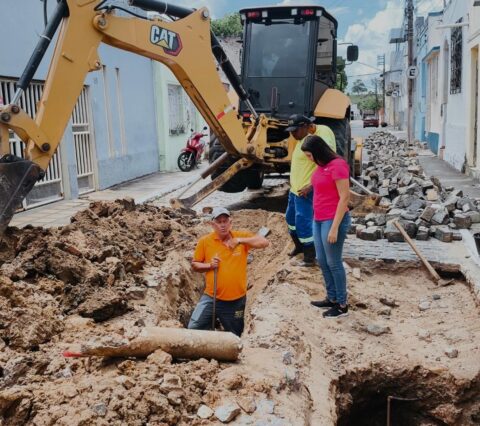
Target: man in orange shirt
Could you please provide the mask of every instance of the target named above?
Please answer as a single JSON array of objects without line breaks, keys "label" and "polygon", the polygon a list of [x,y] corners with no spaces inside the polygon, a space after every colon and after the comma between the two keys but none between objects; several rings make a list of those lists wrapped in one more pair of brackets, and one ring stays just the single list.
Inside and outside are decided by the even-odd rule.
[{"label": "man in orange shirt", "polygon": [[205,291],[191,316],[188,328],[206,330],[211,329],[213,312],[214,282],[214,270],[217,269],[216,316],[220,321],[225,331],[229,331],[239,336],[242,334],[244,326],[244,313],[246,301],[247,285],[247,258],[249,249],[255,249],[266,248],[269,244],[268,240],[261,236],[245,231],[232,231],[232,222],[230,212],[223,207],[213,208],[211,225],[213,232],[201,238],[198,243],[194,253],[192,265],[195,272],[206,272],[206,286]]}]

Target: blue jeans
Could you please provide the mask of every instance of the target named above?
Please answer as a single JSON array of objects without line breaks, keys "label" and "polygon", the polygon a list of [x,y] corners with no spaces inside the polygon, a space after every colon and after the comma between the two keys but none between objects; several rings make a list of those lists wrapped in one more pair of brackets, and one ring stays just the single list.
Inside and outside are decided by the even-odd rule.
[{"label": "blue jeans", "polygon": [[[244,327],[244,314],[246,302],[246,296],[236,300],[228,301],[216,300],[216,310],[215,315],[220,321],[225,331],[229,331],[241,337]],[[206,294],[203,294],[199,302],[193,312],[187,329],[212,330],[213,302],[213,298]]]},{"label": "blue jeans", "polygon": [[347,294],[346,273],[343,265],[342,254],[344,243],[351,224],[351,219],[349,213],[347,213],[340,224],[338,232],[337,242],[331,245],[327,239],[333,220],[319,221],[314,221],[313,226],[313,232],[317,261],[323,273],[328,300],[343,305],[347,303]]},{"label": "blue jeans", "polygon": [[304,246],[309,246],[313,245],[312,225],[313,217],[313,191],[311,191],[307,197],[300,197],[289,191],[288,204],[286,214],[286,219],[290,235],[296,235]]}]

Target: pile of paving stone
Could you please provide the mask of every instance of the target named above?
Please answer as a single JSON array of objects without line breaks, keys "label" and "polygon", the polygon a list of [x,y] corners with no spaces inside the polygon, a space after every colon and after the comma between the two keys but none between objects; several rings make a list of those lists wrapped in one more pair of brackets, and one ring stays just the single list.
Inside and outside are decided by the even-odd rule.
[{"label": "pile of paving stone", "polygon": [[386,213],[371,213],[363,217],[354,218],[351,233],[364,240],[374,241],[384,238],[391,242],[404,242],[402,235],[392,222],[398,220],[411,238],[419,240],[427,240],[432,237],[444,242],[449,242],[463,239],[459,230],[471,228],[472,224],[480,222],[479,199],[474,199],[464,196],[463,192],[452,187],[444,187],[436,177],[426,177],[418,161],[415,146],[386,132],[376,132],[365,140],[364,145],[368,161],[364,166],[363,174],[358,180],[369,189],[382,197],[380,206],[386,206]]}]

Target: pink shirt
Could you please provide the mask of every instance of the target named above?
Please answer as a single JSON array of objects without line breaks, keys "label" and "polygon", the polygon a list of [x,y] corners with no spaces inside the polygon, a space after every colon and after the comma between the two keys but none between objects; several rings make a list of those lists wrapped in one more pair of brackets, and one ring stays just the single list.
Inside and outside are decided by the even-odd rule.
[{"label": "pink shirt", "polygon": [[325,166],[318,166],[314,172],[311,180],[314,192],[313,202],[314,214],[314,219],[318,221],[330,220],[334,219],[340,197],[336,185],[335,181],[345,179],[349,180],[349,167],[347,162],[342,158],[338,157],[331,161]]}]

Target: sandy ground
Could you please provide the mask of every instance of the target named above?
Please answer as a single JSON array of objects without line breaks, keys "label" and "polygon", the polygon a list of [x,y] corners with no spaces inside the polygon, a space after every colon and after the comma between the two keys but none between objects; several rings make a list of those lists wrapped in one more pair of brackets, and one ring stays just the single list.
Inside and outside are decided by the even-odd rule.
[{"label": "sandy ground", "polygon": [[[215,418],[201,419],[196,413],[203,404],[214,410],[228,403],[243,407],[231,423],[244,425],[384,425],[389,404],[392,425],[472,425],[480,423],[480,332],[479,311],[466,284],[459,281],[448,287],[435,288],[422,270],[402,270],[401,265],[385,265],[385,269],[371,269],[367,263],[349,273],[351,316],[337,321],[323,319],[320,310],[309,305],[310,300],[324,297],[323,282],[319,268],[302,269],[286,256],[291,249],[282,214],[264,210],[240,210],[234,214],[235,227],[255,231],[261,226],[269,226],[271,247],[254,253],[249,269],[248,311],[243,353],[238,364],[220,363],[214,360],[174,361],[160,351],[144,359],[63,358],[62,352],[74,344],[97,339],[134,338],[147,325],[184,327],[203,289],[203,277],[190,271],[189,260],[197,238],[210,230],[203,217],[180,214],[164,207],[136,206],[127,201],[111,203],[94,202],[89,210],[76,214],[71,225],[58,229],[11,229],[0,246],[0,417],[2,425],[195,425],[220,424]],[[267,208],[281,203],[274,197],[255,206]]]}]

